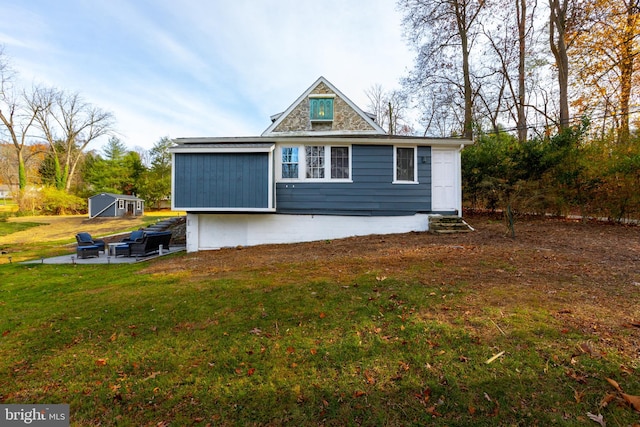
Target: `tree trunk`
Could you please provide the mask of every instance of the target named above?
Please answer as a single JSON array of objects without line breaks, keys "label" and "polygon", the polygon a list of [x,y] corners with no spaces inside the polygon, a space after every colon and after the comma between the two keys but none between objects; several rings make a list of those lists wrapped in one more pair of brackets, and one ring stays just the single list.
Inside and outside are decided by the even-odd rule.
[{"label": "tree trunk", "polygon": [[19,189],[22,190],[26,187],[27,183],[26,170],[25,164],[22,152],[22,149],[16,149],[18,160],[18,175]]},{"label": "tree trunk", "polygon": [[516,2],[518,26],[519,44],[518,82],[518,95],[517,118],[517,129],[518,139],[520,143],[525,143],[527,138],[527,126],[525,114],[525,92],[526,88],[525,83],[525,75],[526,71],[525,67],[526,61],[526,38],[527,0],[517,0]]},{"label": "tree trunk", "polygon": [[550,38],[550,47],[556,61],[556,65],[558,70],[558,77],[560,125],[560,130],[567,128],[569,124],[568,89],[568,58],[566,40],[566,16],[569,0],[550,0],[550,30],[549,34]]},{"label": "tree trunk", "polygon": [[630,103],[634,69],[634,48],[635,34],[634,34],[636,15],[638,12],[631,3],[627,5],[626,16],[626,24],[621,47],[622,51],[620,69],[620,127],[618,135],[618,143],[628,142],[630,133],[629,123]]}]

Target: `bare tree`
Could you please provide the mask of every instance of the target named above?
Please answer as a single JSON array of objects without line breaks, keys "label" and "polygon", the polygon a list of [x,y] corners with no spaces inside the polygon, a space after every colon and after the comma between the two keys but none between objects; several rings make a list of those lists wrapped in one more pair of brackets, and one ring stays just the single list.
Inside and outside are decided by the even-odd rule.
[{"label": "bare tree", "polygon": [[472,82],[470,54],[472,46],[478,33],[479,15],[485,4],[483,0],[399,0],[398,5],[404,13],[403,22],[407,36],[418,52],[415,68],[407,83],[413,89],[425,89],[431,92],[436,85],[449,89],[454,85],[460,87],[463,100],[464,115],[462,123],[462,134],[468,138],[472,138],[474,92]]},{"label": "bare tree", "polygon": [[569,114],[569,99],[568,95],[569,79],[569,70],[568,49],[570,44],[567,37],[569,30],[568,26],[571,24],[569,17],[571,0],[549,0],[550,15],[549,22],[549,36],[550,48],[556,62],[558,84],[559,96],[559,125],[561,130],[569,126],[570,119]]},{"label": "bare tree", "polygon": [[18,185],[20,190],[24,189],[27,184],[27,177],[25,163],[25,145],[27,141],[27,134],[34,122],[38,109],[34,110],[26,108],[24,94],[17,94],[14,85],[15,75],[9,64],[2,48],[0,46],[0,122],[8,139],[14,148],[18,172]]},{"label": "bare tree", "polygon": [[31,111],[35,112],[35,118],[45,139],[53,152],[56,170],[56,187],[60,189],[69,190],[77,167],[83,156],[84,149],[93,141],[112,132],[114,121],[112,113],[103,110],[84,101],[79,94],[66,92],[51,88],[37,87],[33,91],[30,101]]},{"label": "bare tree", "polygon": [[529,56],[533,55],[531,47],[534,31],[534,13],[537,5],[536,0],[503,0],[492,4],[490,11],[492,18],[489,24],[484,27],[484,33],[493,56],[497,57],[497,61],[487,61],[488,72],[493,75],[493,102],[487,102],[486,95],[480,93],[485,107],[489,109],[493,128],[497,131],[497,122],[504,106],[510,117],[516,124],[517,135],[520,142],[526,141],[527,135],[527,94],[531,91],[527,87],[527,60],[534,63]]},{"label": "bare tree", "polygon": [[398,134],[408,134],[412,133],[412,127],[406,116],[408,108],[408,103],[407,96],[399,90],[385,91],[380,84],[373,84],[365,93],[369,100],[368,108],[370,113],[374,114],[376,118],[376,122],[382,127],[387,129],[389,135]]}]

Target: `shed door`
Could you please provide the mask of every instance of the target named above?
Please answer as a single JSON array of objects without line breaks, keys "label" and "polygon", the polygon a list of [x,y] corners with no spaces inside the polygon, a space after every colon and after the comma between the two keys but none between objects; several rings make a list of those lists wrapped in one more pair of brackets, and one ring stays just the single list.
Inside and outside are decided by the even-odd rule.
[{"label": "shed door", "polygon": [[437,212],[442,211],[455,211],[459,213],[460,206],[459,193],[460,189],[459,174],[459,152],[455,149],[434,149],[432,151],[432,210]]}]

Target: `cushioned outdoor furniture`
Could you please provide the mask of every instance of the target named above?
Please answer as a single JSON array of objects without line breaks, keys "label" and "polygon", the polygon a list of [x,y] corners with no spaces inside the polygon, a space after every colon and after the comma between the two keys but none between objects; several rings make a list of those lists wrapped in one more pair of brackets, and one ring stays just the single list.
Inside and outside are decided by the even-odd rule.
[{"label": "cushioned outdoor furniture", "polygon": [[126,256],[126,257],[130,256],[130,251],[129,244],[125,243],[122,244],[115,247],[115,256]]},{"label": "cushioned outdoor furniture", "polygon": [[128,243],[139,242],[143,240],[145,233],[143,230],[139,230],[131,232],[130,236],[120,241],[123,243]]},{"label": "cushioned outdoor furniture", "polygon": [[91,257],[99,257],[99,246],[95,245],[87,245],[83,246],[79,245],[78,247],[77,245],[77,257],[83,259],[85,259]]},{"label": "cushioned outdoor furniture", "polygon": [[104,240],[98,239],[93,239],[89,233],[83,232],[79,232],[81,233],[76,234],[76,239],[79,247],[82,246],[97,246],[100,251],[105,252],[105,244]]},{"label": "cushioned outdoor furniture", "polygon": [[128,244],[130,252],[129,256],[145,256],[150,255],[159,251],[159,246],[162,245],[165,250],[168,250],[172,234],[171,232],[157,232],[155,233],[145,233],[144,238],[139,242],[133,242]]}]

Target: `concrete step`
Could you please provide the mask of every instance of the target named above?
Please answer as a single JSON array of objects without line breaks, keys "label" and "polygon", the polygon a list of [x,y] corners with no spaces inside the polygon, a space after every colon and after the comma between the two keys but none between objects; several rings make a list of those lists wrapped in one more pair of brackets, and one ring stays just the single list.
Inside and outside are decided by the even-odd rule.
[{"label": "concrete step", "polygon": [[464,233],[474,231],[473,227],[472,227],[461,218],[456,216],[434,216],[429,218],[429,232],[437,234],[443,234]]}]

